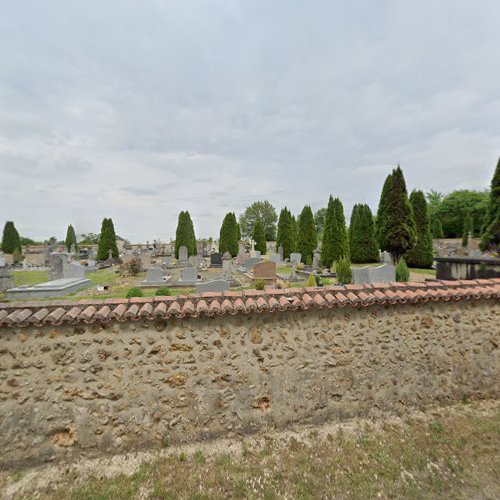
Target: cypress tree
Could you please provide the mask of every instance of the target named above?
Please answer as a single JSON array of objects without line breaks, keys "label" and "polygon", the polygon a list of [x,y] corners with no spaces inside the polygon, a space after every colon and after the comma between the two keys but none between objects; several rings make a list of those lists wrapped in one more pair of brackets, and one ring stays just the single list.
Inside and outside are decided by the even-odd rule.
[{"label": "cypress tree", "polygon": [[386,250],[386,239],[387,217],[387,201],[389,193],[391,189],[393,178],[394,171],[387,176],[382,189],[380,200],[377,213],[376,231],[376,235],[379,247],[382,250]]},{"label": "cypress tree", "polygon": [[224,218],[220,232],[219,245],[219,252],[223,254],[227,251],[231,254],[232,258],[238,254],[239,245],[238,244],[238,227],[234,213],[228,213]]},{"label": "cypress tree", "polygon": [[13,254],[17,249],[21,254],[22,250],[20,236],[12,221],[6,221],[3,231],[2,243],[1,248],[4,253],[9,254]]},{"label": "cypress tree", "polygon": [[482,231],[480,247],[483,251],[488,250],[494,250],[498,253],[500,245],[500,159],[499,157],[494,175],[491,182],[491,187],[490,196],[486,218],[486,222]]},{"label": "cypress tree", "polygon": [[350,248],[351,262],[358,263],[379,262],[379,257],[378,245],[375,235],[375,228],[372,213],[368,205],[365,204],[355,205],[351,218],[350,233]]},{"label": "cypress tree", "polygon": [[462,247],[467,247],[469,239],[469,235],[473,235],[473,221],[471,216],[469,212],[468,212],[465,217],[463,230],[462,239]]},{"label": "cypress tree", "polygon": [[68,251],[70,251],[73,244],[74,244],[76,248],[78,248],[77,243],[76,234],[74,229],[72,225],[70,224],[67,229],[66,237],[65,241],[65,245]]},{"label": "cypress tree", "polygon": [[363,205],[359,204],[355,204],[353,207],[351,214],[349,228],[349,238],[351,253],[352,251],[352,241],[353,239],[352,234],[357,214],[358,209]]},{"label": "cypress tree", "polygon": [[109,255],[109,250],[111,250],[113,258],[118,258],[118,249],[116,241],[116,236],[113,223],[111,218],[104,218],[102,222],[101,229],[98,246],[97,256],[97,260],[104,260],[108,259]]},{"label": "cypress tree", "polygon": [[297,251],[298,238],[299,232],[299,226],[297,218],[293,215],[292,215],[290,211],[291,225],[292,232],[291,243],[291,253]]},{"label": "cypress tree", "polygon": [[330,268],[334,261],[334,225],[336,224],[336,220],[334,212],[334,205],[333,198],[334,197],[330,196],[327,208],[325,219],[325,223],[323,233],[321,255],[321,260],[324,267]]},{"label": "cypress tree", "polygon": [[176,230],[175,249],[175,256],[177,260],[179,257],[179,250],[181,246],[185,246],[188,252],[188,256],[195,255],[197,254],[196,241],[193,224],[190,215],[188,211],[181,211],[178,217],[178,222]]},{"label": "cypress tree", "polygon": [[400,258],[414,246],[416,241],[416,231],[412,208],[408,199],[405,181],[401,168],[399,166],[392,172],[392,179],[389,191],[387,195],[385,214],[384,212],[385,222],[383,228],[383,237],[384,245],[383,250],[387,250],[391,255],[394,262],[398,262]]},{"label": "cypress tree", "polygon": [[278,249],[281,245],[283,248],[283,252],[284,258],[289,258],[291,253],[294,252],[295,248],[294,234],[295,232],[295,224],[290,211],[286,207],[281,210],[278,224],[277,245]]},{"label": "cypress tree", "polygon": [[317,245],[317,236],[313,213],[310,206],[305,206],[302,211],[299,217],[298,222],[299,229],[298,234],[297,251],[301,254],[303,262],[312,263],[314,251]]},{"label": "cypress tree", "polygon": [[115,229],[114,228],[114,224],[111,218],[108,219],[109,241],[109,247],[112,251],[112,255],[115,259],[119,257],[118,246],[117,246]]},{"label": "cypress tree", "polygon": [[335,198],[333,202],[334,209],[335,223],[333,226],[333,240],[335,241],[333,255],[334,262],[338,262],[341,258],[345,257],[349,258],[349,243],[343,206],[339,198]]},{"label": "cypress tree", "polygon": [[265,233],[264,228],[261,221],[258,219],[254,225],[253,234],[253,239],[255,242],[255,250],[260,251],[262,256],[266,254],[266,244]]},{"label": "cypress tree", "polygon": [[188,248],[188,254],[189,256],[193,255],[197,255],[197,245],[194,227],[189,211],[185,211],[185,217],[188,230],[189,243]]},{"label": "cypress tree", "polygon": [[432,233],[433,238],[439,239],[444,237],[444,234],[442,224],[440,219],[439,218],[435,218],[433,222]]},{"label": "cypress tree", "polygon": [[424,194],[421,190],[416,190],[411,193],[409,200],[411,204],[416,228],[416,244],[405,256],[405,260],[410,267],[421,268],[431,268],[433,261],[433,254],[432,237],[429,220],[427,202]]},{"label": "cypress tree", "polygon": [[237,239],[238,245],[239,247],[239,242],[240,242],[242,237],[241,232],[241,228],[237,220],[235,213],[233,212],[232,214],[237,231]]}]

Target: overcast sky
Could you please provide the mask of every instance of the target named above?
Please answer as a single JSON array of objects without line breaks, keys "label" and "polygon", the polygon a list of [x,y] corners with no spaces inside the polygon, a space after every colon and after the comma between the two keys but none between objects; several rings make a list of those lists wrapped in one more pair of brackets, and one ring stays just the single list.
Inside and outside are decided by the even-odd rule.
[{"label": "overcast sky", "polygon": [[234,210],[238,216],[252,201],[268,199],[278,210],[285,205],[297,214],[306,203],[316,209],[326,205],[329,194],[341,197],[348,214],[355,202],[367,202],[375,210],[384,177],[400,162],[409,188],[447,190],[487,188],[500,152],[500,1],[441,0],[347,1],[317,0],[84,0],[0,0],[0,224],[13,219],[22,235],[40,239],[64,236],[67,224],[73,223],[78,233],[99,231],[102,217],[112,216],[118,234],[134,242],[173,237],[179,210],[190,210],[198,237],[217,236],[225,212]]}]

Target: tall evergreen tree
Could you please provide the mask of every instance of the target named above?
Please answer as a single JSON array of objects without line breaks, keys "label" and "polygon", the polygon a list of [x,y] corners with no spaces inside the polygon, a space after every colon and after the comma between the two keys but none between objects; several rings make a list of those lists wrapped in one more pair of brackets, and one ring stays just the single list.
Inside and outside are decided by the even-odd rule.
[{"label": "tall evergreen tree", "polygon": [[286,207],[281,210],[278,225],[277,243],[276,241],[278,249],[281,245],[283,248],[283,252],[284,258],[289,258],[291,253],[295,252],[295,242],[294,238],[295,230],[295,224],[292,217],[291,213]]},{"label": "tall evergreen tree", "polygon": [[482,231],[480,247],[484,250],[495,250],[498,254],[500,247],[500,159],[499,157],[494,175],[491,182],[491,188],[487,213],[486,218],[486,222]]},{"label": "tall evergreen tree", "polygon": [[372,212],[367,204],[360,204],[354,206],[351,218],[350,232],[350,248],[351,262],[358,263],[379,262],[379,257],[378,245],[375,235],[375,229]]},{"label": "tall evergreen tree", "polygon": [[4,253],[9,254],[13,254],[17,249],[20,254],[22,251],[22,249],[20,236],[12,221],[6,221],[3,231],[2,243],[1,248]]},{"label": "tall evergreen tree", "polygon": [[432,229],[432,234],[433,238],[439,239],[444,237],[444,234],[442,224],[440,219],[436,217],[433,222]]},{"label": "tall evergreen tree", "polygon": [[232,257],[237,256],[239,248],[238,239],[238,223],[237,225],[235,214],[230,212],[224,218],[220,232],[219,245],[219,252],[223,254],[227,251],[231,254]]},{"label": "tall evergreen tree", "polygon": [[75,245],[75,248],[78,248],[77,244],[76,233],[72,225],[70,224],[67,229],[66,237],[65,241],[65,245],[68,251],[70,251],[73,244]]},{"label": "tall evergreen tree", "polygon": [[334,251],[333,249],[335,244],[334,237],[334,227],[336,224],[336,218],[334,212],[334,206],[333,197],[330,196],[327,208],[323,233],[321,253],[321,257],[322,265],[330,269],[334,261]]},{"label": "tall evergreen tree", "polygon": [[386,241],[387,223],[387,202],[389,194],[392,184],[394,171],[387,176],[383,186],[380,199],[377,213],[376,228],[376,235],[379,246],[380,249],[384,250],[387,245]]},{"label": "tall evergreen tree", "polygon": [[465,217],[463,230],[462,239],[462,247],[467,247],[468,245],[469,240],[469,236],[473,234],[473,221],[471,216],[468,212]]},{"label": "tall evergreen tree", "polygon": [[349,258],[350,253],[349,248],[349,242],[344,213],[343,206],[339,198],[335,198],[333,203],[334,207],[335,222],[334,227],[333,238],[335,242],[333,253],[334,262],[338,262],[343,257]]},{"label": "tall evergreen tree", "polygon": [[177,260],[179,257],[179,250],[181,246],[185,246],[188,252],[188,256],[197,255],[197,250],[196,239],[193,224],[190,215],[188,211],[181,211],[178,218],[178,222],[176,231],[175,250],[175,256]]},{"label": "tall evergreen tree", "polygon": [[310,206],[305,206],[302,211],[299,217],[298,222],[299,229],[298,232],[297,251],[301,254],[303,262],[312,263],[314,251],[317,245],[317,235],[313,212]]},{"label": "tall evergreen tree", "polygon": [[266,255],[266,241],[264,227],[261,221],[257,220],[254,226],[253,235],[253,239],[255,242],[255,250],[260,251],[261,255]]},{"label": "tall evergreen tree", "polygon": [[101,229],[98,246],[97,256],[97,260],[104,260],[108,259],[109,255],[109,250],[111,250],[113,258],[118,258],[118,249],[116,241],[116,236],[113,223],[111,218],[104,218],[102,222]]},{"label": "tall evergreen tree", "polygon": [[416,241],[416,231],[412,208],[408,199],[405,181],[401,168],[398,166],[392,173],[392,179],[386,201],[386,207],[384,215],[386,220],[383,226],[383,239],[384,245],[381,249],[387,251],[391,254],[392,258],[395,263],[399,262],[400,258],[414,246]]},{"label": "tall evergreen tree", "polygon": [[416,242],[414,247],[406,253],[405,260],[410,267],[421,268],[431,268],[434,259],[433,255],[432,236],[428,214],[427,203],[426,198],[423,192],[419,190],[414,190],[410,195],[409,200],[411,204],[416,228]]}]

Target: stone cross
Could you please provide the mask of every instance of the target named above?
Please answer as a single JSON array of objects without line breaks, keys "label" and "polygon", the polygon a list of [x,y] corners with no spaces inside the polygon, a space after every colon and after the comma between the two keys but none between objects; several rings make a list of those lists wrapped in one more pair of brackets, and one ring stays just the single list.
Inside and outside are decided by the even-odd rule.
[{"label": "stone cross", "polygon": [[229,252],[226,251],[222,257],[222,279],[230,281],[232,278],[232,258]]}]

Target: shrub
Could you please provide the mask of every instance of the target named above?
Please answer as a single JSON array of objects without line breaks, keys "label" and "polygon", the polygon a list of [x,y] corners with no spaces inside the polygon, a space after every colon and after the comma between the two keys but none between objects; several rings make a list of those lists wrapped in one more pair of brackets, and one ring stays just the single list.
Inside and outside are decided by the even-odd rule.
[{"label": "shrub", "polygon": [[261,279],[259,279],[255,281],[254,285],[256,290],[264,290],[265,286],[265,281]]},{"label": "shrub", "polygon": [[299,270],[303,270],[305,266],[303,262],[301,262],[297,264],[296,269]]},{"label": "shrub", "polygon": [[145,296],[143,290],[137,287],[133,287],[129,289],[126,295],[126,298],[141,297]]},{"label": "shrub", "polygon": [[158,288],[155,293],[156,296],[168,296],[172,295],[171,289],[169,287],[165,286]]},{"label": "shrub", "polygon": [[327,278],[321,278],[321,279],[323,286],[327,286],[332,284],[332,280]]},{"label": "shrub", "polygon": [[410,276],[410,272],[408,267],[404,259],[401,259],[397,265],[396,268],[396,281],[399,282],[406,282],[408,281]]},{"label": "shrub", "polygon": [[317,285],[316,279],[314,275],[314,274],[311,273],[309,276],[306,286],[309,287],[316,287]]},{"label": "shrub", "polygon": [[350,261],[345,257],[342,257],[336,264],[337,282],[345,284],[351,283],[352,278],[352,274],[350,265]]},{"label": "shrub", "polygon": [[125,264],[126,271],[132,276],[135,276],[139,274],[142,270],[142,263],[140,258],[136,257],[135,257]]},{"label": "shrub", "polygon": [[279,289],[283,289],[290,288],[290,283],[291,282],[280,279],[279,278],[276,282],[276,288]]}]

